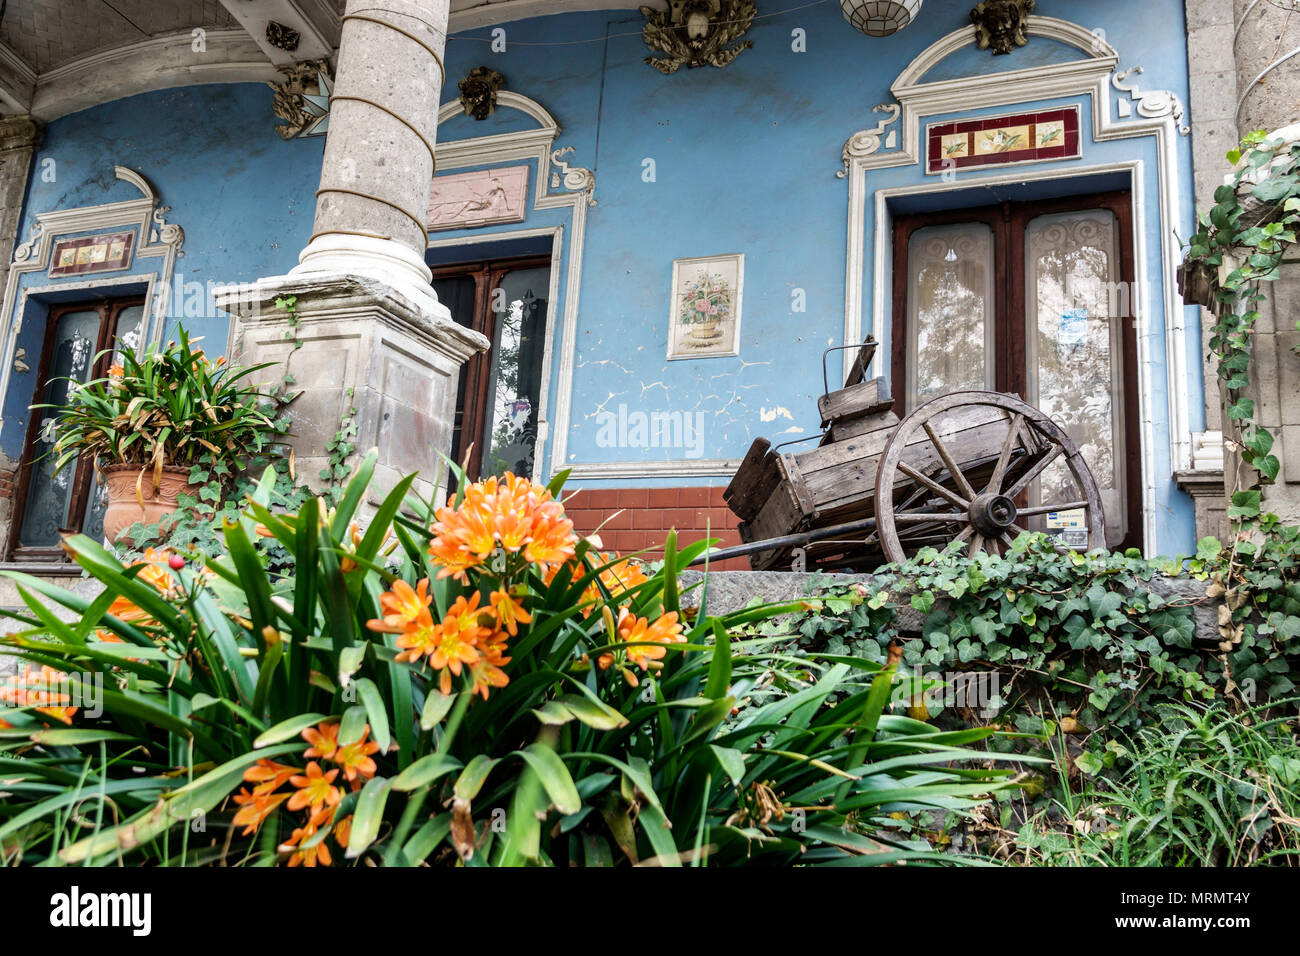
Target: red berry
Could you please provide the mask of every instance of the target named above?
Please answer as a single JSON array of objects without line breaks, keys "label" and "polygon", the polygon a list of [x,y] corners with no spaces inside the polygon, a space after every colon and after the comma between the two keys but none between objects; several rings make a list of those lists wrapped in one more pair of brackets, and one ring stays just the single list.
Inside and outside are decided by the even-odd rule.
[{"label": "red berry", "polygon": [[185,564],[184,558],[178,554],[173,554],[169,556],[168,562],[170,567],[174,570],[179,570],[183,568]]}]

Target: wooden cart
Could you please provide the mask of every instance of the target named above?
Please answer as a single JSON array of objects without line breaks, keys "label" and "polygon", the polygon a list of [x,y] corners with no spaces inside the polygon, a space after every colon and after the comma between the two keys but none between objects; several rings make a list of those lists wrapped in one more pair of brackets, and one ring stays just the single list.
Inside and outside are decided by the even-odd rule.
[{"label": "wooden cart", "polygon": [[[970,553],[1003,551],[1022,530],[1045,530],[1055,535],[1058,548],[1104,547],[1104,521],[1100,495],[1085,461],[1063,430],[1040,411],[1013,396],[987,391],[960,391],[935,397],[899,421],[885,379],[864,377],[877,345],[871,337],[859,348],[843,389],[825,392],[818,403],[823,431],[815,447],[788,451],[759,437],[748,451],[723,497],[740,520],[739,533],[746,545],[713,556],[714,560],[747,553],[754,569],[810,568],[870,570],[883,563],[900,561],[923,546],[967,542]],[[1061,499],[1037,503],[1040,486],[1048,476]]]}]

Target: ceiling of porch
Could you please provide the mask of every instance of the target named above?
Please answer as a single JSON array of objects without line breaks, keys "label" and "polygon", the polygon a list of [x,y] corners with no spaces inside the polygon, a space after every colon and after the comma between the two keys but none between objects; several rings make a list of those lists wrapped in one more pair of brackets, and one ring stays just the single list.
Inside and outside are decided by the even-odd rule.
[{"label": "ceiling of porch", "polygon": [[[344,0],[0,0],[0,116],[28,113],[44,121],[101,103],[146,91],[198,83],[277,80],[277,68],[296,61],[330,56],[337,46]],[[537,16],[581,10],[636,8],[640,0],[450,0],[452,32]],[[282,50],[267,39],[267,24],[274,21],[300,34],[297,49]],[[652,6],[665,6],[664,0],[648,0]]]}]

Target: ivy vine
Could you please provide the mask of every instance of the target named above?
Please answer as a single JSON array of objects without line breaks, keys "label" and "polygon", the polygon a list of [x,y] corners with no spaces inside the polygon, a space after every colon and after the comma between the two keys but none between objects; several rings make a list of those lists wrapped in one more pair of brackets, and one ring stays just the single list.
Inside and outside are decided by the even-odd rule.
[{"label": "ivy vine", "polygon": [[1241,393],[1249,386],[1253,339],[1260,316],[1258,304],[1267,297],[1261,287],[1277,279],[1286,249],[1296,241],[1296,227],[1300,220],[1300,145],[1267,139],[1261,130],[1248,135],[1239,147],[1226,155],[1234,167],[1233,179],[1214,191],[1215,206],[1198,218],[1198,228],[1185,247],[1184,274],[1198,273],[1217,318],[1209,346],[1217,360],[1217,374],[1224,390],[1226,413],[1235,430],[1234,444],[1242,462],[1257,475],[1244,483],[1234,479],[1233,520],[1248,520],[1259,516],[1259,485],[1274,482],[1281,466],[1273,451],[1274,437],[1257,421],[1254,401]]}]

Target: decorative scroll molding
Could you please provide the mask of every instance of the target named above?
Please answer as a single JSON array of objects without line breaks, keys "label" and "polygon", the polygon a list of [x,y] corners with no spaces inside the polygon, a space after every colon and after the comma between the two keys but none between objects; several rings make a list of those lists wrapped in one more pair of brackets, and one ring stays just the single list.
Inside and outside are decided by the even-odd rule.
[{"label": "decorative scroll molding", "polygon": [[1185,111],[1181,100],[1172,92],[1165,90],[1149,90],[1143,93],[1136,83],[1125,83],[1130,75],[1140,75],[1144,72],[1142,66],[1135,66],[1112,75],[1111,85],[1118,91],[1128,94],[1129,99],[1118,98],[1116,103],[1117,111],[1120,118],[1129,118],[1134,110],[1132,104],[1136,103],[1136,112],[1140,117],[1154,118],[1170,116],[1178,126],[1179,133],[1184,136],[1190,134],[1190,126],[1183,123]]},{"label": "decorative scroll molding", "polygon": [[[0,324],[0,394],[8,394],[16,353],[16,345],[30,296],[77,289],[98,290],[126,285],[146,287],[145,310],[148,317],[141,344],[160,341],[168,306],[168,294],[176,260],[183,256],[184,229],[166,220],[170,207],[159,204],[159,197],[144,176],[128,167],[115,166],[116,178],[138,189],[142,197],[99,205],[38,213],[25,240],[16,247],[6,281],[3,300],[3,320]],[[87,276],[35,288],[22,286],[22,277],[31,273],[43,273],[49,270],[55,240],[64,235],[93,232],[115,228],[135,230],[133,271],[129,273]]]},{"label": "decorative scroll molding", "polygon": [[[898,104],[882,103],[873,107],[873,112],[885,112],[889,114],[887,118],[880,121],[871,129],[858,131],[847,139],[842,150],[842,169],[835,174],[839,178],[845,178],[848,174],[852,161],[862,160],[878,151],[881,146],[881,138],[886,128],[899,118],[901,108]],[[897,145],[897,131],[890,131],[886,141],[886,147],[892,149]]]},{"label": "decorative scroll molding", "polygon": [[588,193],[587,203],[590,207],[596,205],[594,194],[595,179],[593,173],[588,169],[569,165],[560,157],[574,153],[574,147],[570,146],[551,152],[552,164],[559,169],[552,170],[550,186],[553,190],[562,187],[567,190]]}]

